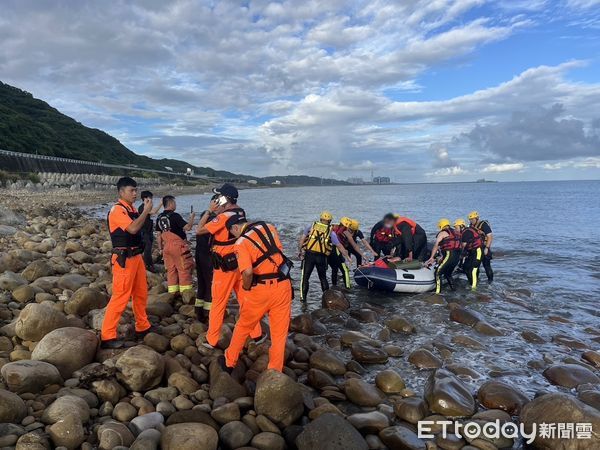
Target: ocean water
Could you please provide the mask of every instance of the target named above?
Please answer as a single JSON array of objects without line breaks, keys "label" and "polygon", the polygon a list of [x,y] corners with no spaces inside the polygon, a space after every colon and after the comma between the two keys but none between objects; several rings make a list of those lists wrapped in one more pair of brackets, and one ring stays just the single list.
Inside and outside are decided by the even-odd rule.
[{"label": "ocean water", "polygon": [[[395,313],[402,314],[417,326],[417,333],[409,336],[394,335],[394,343],[404,348],[404,357],[389,360],[388,366],[394,366],[407,378],[409,387],[419,390],[428,372],[417,370],[406,360],[411,351],[423,346],[435,350],[431,342],[443,342],[455,349],[450,362],[472,368],[482,376],[478,379],[464,379],[475,387],[491,377],[498,377],[517,384],[531,394],[540,389],[553,389],[541,374],[541,369],[530,361],[559,362],[568,357],[579,359],[581,353],[552,342],[554,336],[562,334],[574,337],[597,349],[600,341],[600,181],[542,182],[459,184],[427,184],[333,187],[310,187],[242,190],[238,203],[246,209],[249,218],[265,220],[277,226],[288,254],[295,259],[299,234],[304,227],[317,219],[321,210],[330,210],[336,219],[344,215],[358,219],[365,234],[386,212],[396,212],[414,219],[424,227],[430,240],[434,239],[437,221],[443,216],[453,220],[475,209],[491,224],[494,234],[494,283],[489,285],[482,270],[478,292],[472,293],[466,289],[466,280],[460,284],[457,291],[444,294],[446,299],[480,312],[491,324],[505,332],[505,336],[493,337],[483,336],[467,326],[449,321],[447,307],[424,302],[427,296],[379,293],[354,286],[347,295],[355,308],[365,302],[379,304],[385,311],[384,315]],[[198,213],[206,208],[210,195],[178,197],[178,210],[187,216],[191,204]],[[471,350],[452,344],[451,339],[458,334],[467,335],[481,341],[485,350]],[[321,292],[315,271],[312,281],[308,305],[310,309],[320,308]],[[529,344],[520,336],[523,330],[535,331],[546,340],[545,344]],[[363,332],[375,336],[382,327],[381,322],[363,325]],[[296,261],[294,285],[298,288],[300,263]],[[298,298],[294,304],[294,314],[302,310]],[[373,366],[372,374],[383,367]]]}]

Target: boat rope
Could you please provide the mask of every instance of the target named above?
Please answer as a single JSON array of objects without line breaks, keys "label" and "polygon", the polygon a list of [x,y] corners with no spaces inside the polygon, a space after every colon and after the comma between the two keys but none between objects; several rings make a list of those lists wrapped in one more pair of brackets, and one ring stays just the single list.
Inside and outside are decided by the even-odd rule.
[{"label": "boat rope", "polygon": [[360,267],[357,266],[356,270],[367,280],[368,284],[367,283],[367,288],[370,289],[372,288],[374,284],[372,280],[361,270],[360,271]]}]

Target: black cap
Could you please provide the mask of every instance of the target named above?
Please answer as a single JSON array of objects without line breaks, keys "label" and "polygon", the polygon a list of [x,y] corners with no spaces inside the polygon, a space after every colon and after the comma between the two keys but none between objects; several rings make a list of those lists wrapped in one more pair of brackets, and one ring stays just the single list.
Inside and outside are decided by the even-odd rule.
[{"label": "black cap", "polygon": [[225,183],[219,188],[215,188],[213,189],[213,193],[222,195],[229,198],[233,199],[237,199],[238,197],[238,191],[236,187],[231,184],[227,183]]},{"label": "black cap", "polygon": [[228,218],[226,222],[226,227],[228,230],[233,226],[240,223],[246,223],[247,221],[245,214],[241,213],[237,213]]}]

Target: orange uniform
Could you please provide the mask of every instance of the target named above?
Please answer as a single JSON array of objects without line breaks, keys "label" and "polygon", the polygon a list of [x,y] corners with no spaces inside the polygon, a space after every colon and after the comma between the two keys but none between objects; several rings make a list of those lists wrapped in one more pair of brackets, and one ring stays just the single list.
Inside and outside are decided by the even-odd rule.
[{"label": "orange uniform", "polygon": [[[245,294],[241,287],[241,273],[236,269],[234,248],[235,240],[226,227],[227,220],[234,215],[244,213],[241,208],[236,207],[219,214],[211,221],[206,223],[205,227],[213,237],[212,251],[215,257],[213,262],[214,266],[213,278],[211,291],[212,303],[209,315],[209,324],[206,336],[207,343],[215,347],[218,342],[227,306],[232,290],[236,292],[236,297],[241,309]],[[262,331],[259,322],[251,334],[252,338],[261,337]],[[225,260],[228,262],[219,264],[218,260]],[[224,266],[234,264],[229,267]]]},{"label": "orange uniform", "polygon": [[159,237],[161,244],[167,277],[168,292],[173,293],[182,292],[193,289],[193,277],[194,261],[192,257],[184,228],[187,224],[179,214],[171,210],[166,210],[157,217],[157,231],[159,231]]},{"label": "orange uniform", "polygon": [[[143,250],[140,233],[131,234],[126,231],[129,226],[139,215],[136,209],[132,205],[120,200],[112,208],[108,215],[107,220],[113,246],[113,254],[111,259],[113,276],[112,295],[106,309],[101,331],[101,339],[105,341],[117,338],[117,328],[122,314],[126,308],[131,298],[135,318],[135,328],[137,332],[147,331],[151,325],[147,318],[146,309],[148,288],[147,287],[146,269],[142,254]],[[115,252],[119,252],[124,255],[124,268],[118,263],[119,255]]]},{"label": "orange uniform", "polygon": [[[240,316],[236,324],[230,345],[225,352],[226,365],[234,368],[249,335],[264,315],[268,314],[271,338],[271,343],[268,368],[283,371],[286,341],[291,317],[292,287],[290,279],[279,275],[278,270],[280,265],[284,262],[281,243],[277,231],[273,225],[261,222],[247,226],[247,229],[237,241],[235,247],[238,263],[238,274],[252,267],[254,278],[254,283],[250,290],[246,292],[240,311]],[[272,251],[267,251],[267,243]],[[269,232],[265,231],[266,226]]]}]

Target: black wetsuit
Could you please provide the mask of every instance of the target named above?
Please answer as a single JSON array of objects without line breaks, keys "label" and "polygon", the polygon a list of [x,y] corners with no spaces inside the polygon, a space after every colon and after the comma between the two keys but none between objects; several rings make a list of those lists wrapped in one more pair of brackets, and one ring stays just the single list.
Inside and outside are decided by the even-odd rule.
[{"label": "black wetsuit", "polygon": [[324,292],[329,289],[329,284],[327,278],[328,257],[323,253],[319,253],[310,251],[306,251],[302,262],[301,271],[302,271],[301,278],[301,300],[306,302],[309,288],[310,277],[315,267],[321,284],[322,291]]},{"label": "black wetsuit", "polygon": [[[493,282],[493,270],[491,266],[491,261],[493,258],[491,249],[488,248],[486,255],[484,250],[484,253],[482,259],[482,264],[486,273],[487,278],[489,282]],[[485,240],[488,234],[492,234],[492,230],[488,222],[484,220],[479,222],[476,227],[480,232],[485,248]]]},{"label": "black wetsuit", "polygon": [[465,251],[462,254],[466,256],[463,265],[463,269],[466,274],[472,289],[476,289],[478,280],[479,270],[482,261],[483,251],[480,243],[474,246],[473,242],[481,239],[477,235],[477,231],[471,227],[469,227],[462,232],[461,243],[466,243]]},{"label": "black wetsuit", "polygon": [[[140,231],[144,249],[143,254],[143,258],[145,265],[147,269],[153,269],[153,261],[152,254],[154,238],[153,229],[153,222],[149,214],[145,220]],[[138,208],[139,215],[143,213],[144,206],[143,202]]]},{"label": "black wetsuit", "polygon": [[423,228],[417,224],[415,230],[415,235],[412,234],[410,225],[406,222],[402,222],[399,226],[399,230],[402,234],[395,239],[396,249],[396,255],[403,259],[407,258],[410,252],[412,251],[413,260],[425,261],[427,254],[427,237]]},{"label": "black wetsuit", "polygon": [[[196,235],[195,259],[197,276],[197,289],[196,312],[199,319],[202,318],[203,314],[207,314],[211,307],[212,302],[211,292],[213,273],[213,268],[210,246],[211,234]],[[212,220],[215,215],[210,215],[208,221]]]},{"label": "black wetsuit", "polygon": [[[362,264],[362,255],[358,252],[355,249],[352,245],[348,245],[347,249],[350,255],[354,255],[356,258],[357,262],[357,266],[363,265]],[[364,239],[364,235],[361,230],[358,230],[354,233],[352,233],[353,239],[355,243],[357,243],[362,240]]]}]

